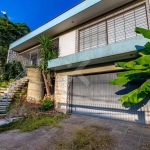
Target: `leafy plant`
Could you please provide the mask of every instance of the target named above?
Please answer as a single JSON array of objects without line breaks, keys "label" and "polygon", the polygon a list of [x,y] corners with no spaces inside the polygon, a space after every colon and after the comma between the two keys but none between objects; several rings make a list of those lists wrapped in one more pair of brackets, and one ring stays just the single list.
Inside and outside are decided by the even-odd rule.
[{"label": "leafy plant", "polygon": [[6,64],[7,56],[7,51],[8,51],[6,47],[4,47],[0,46],[0,67],[2,67]]},{"label": "leafy plant", "polygon": [[57,58],[57,54],[58,55],[56,50],[55,49],[51,39],[48,37],[44,35],[41,35],[38,41],[39,41],[40,45],[41,45],[40,47],[39,56],[40,64],[40,68],[41,68],[44,81],[46,89],[47,95],[51,95],[49,86],[48,82],[48,78],[47,76],[50,72],[48,68],[48,61],[53,59]]},{"label": "leafy plant", "polygon": [[4,70],[2,76],[2,81],[13,79],[17,77],[23,70],[22,64],[18,61],[13,61],[8,63],[4,66]]},{"label": "leafy plant", "polygon": [[45,99],[40,101],[41,103],[41,105],[39,107],[40,110],[45,111],[46,111],[54,105],[54,104],[53,100],[52,102],[50,98],[45,98]]},{"label": "leafy plant", "polygon": [[[138,88],[119,98],[119,102],[120,100],[123,104],[125,106],[129,107],[138,103],[142,101],[150,92],[150,78],[149,80],[150,74],[150,42],[148,42],[145,44],[145,48],[139,52],[140,57],[132,61],[126,62],[118,62],[114,65],[117,67],[121,67],[127,71],[125,71],[117,73],[117,79],[115,79],[109,82],[110,84],[115,85],[126,84],[131,81],[135,79],[143,79],[143,77],[146,81]],[[141,34],[146,38],[150,39],[150,30],[145,29],[141,28],[136,28],[135,31],[140,34]]]},{"label": "leafy plant", "polygon": [[22,23],[14,23],[9,20],[6,18],[0,17],[0,67],[2,66],[3,68],[6,63],[7,57],[7,53],[9,48],[9,44],[10,44],[23,36],[29,33],[30,31],[29,27],[26,24]]},{"label": "leafy plant", "polygon": [[0,81],[0,87],[7,87],[11,82],[12,84],[13,79],[8,80],[10,81]]}]

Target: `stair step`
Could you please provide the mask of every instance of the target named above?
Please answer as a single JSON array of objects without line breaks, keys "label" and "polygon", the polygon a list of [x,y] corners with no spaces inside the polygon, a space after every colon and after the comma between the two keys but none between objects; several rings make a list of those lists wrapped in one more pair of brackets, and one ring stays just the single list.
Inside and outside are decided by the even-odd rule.
[{"label": "stair step", "polygon": [[9,90],[7,89],[3,90],[5,89],[0,89],[0,92],[5,92]]},{"label": "stair step", "polygon": [[3,112],[7,111],[5,110],[1,110],[0,108],[0,114]]},{"label": "stair step", "polygon": [[5,106],[9,104],[10,104],[10,100],[7,104],[6,101],[2,102],[0,102],[0,106]]},{"label": "stair step", "polygon": [[2,112],[6,112],[6,107],[4,108],[0,108],[0,114]]},{"label": "stair step", "polygon": [[[7,93],[0,93],[0,97],[7,97]],[[10,96],[12,96],[10,92],[9,95]]]},{"label": "stair step", "polygon": [[[0,99],[0,102],[6,102],[8,100],[6,99]],[[10,99],[9,97],[8,102],[12,101],[11,97]]]},{"label": "stair step", "polygon": [[6,115],[6,113],[0,113],[0,117],[5,117]]},{"label": "stair step", "polygon": [[5,106],[1,106],[0,104],[0,109],[3,109],[7,107]]}]

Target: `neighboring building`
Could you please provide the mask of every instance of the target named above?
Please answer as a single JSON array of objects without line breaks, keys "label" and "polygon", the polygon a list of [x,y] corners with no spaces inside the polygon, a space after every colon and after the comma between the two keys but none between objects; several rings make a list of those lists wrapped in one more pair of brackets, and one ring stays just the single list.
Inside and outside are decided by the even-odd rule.
[{"label": "neighboring building", "polygon": [[150,102],[148,98],[138,105],[127,108],[123,107],[121,102],[117,101],[119,97],[140,85],[139,81],[137,82],[134,81],[126,86],[117,86],[109,85],[108,82],[116,77],[116,72],[118,72],[122,69],[114,66],[114,61],[120,61],[129,60],[138,56],[138,51],[148,40],[139,35],[134,32],[135,27],[149,28],[150,23],[149,0],[85,0],[79,4],[30,33],[10,45],[10,48],[8,57],[8,61],[16,60],[20,60],[24,66],[38,63],[38,37],[42,34],[48,35],[53,38],[59,48],[59,58],[49,61],[48,68],[56,71],[55,86],[55,95],[56,109],[66,112],[91,115],[94,116],[111,118],[142,123],[150,123]]}]

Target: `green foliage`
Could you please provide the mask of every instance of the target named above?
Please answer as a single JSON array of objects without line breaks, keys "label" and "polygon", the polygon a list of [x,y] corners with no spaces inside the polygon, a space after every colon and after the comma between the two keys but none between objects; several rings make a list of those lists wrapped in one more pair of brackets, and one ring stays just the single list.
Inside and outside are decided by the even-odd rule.
[{"label": "green foliage", "polygon": [[22,123],[20,127],[21,131],[31,131],[40,127],[41,126],[46,126],[44,125],[49,126],[51,127],[56,126],[57,122],[66,117],[64,116],[66,115],[58,115],[54,117],[52,117],[49,115],[42,115],[35,117],[36,116],[32,117],[26,118],[23,123]]},{"label": "green foliage", "polygon": [[19,129],[24,132],[27,131],[31,131],[40,127],[41,126],[48,126],[52,127],[57,125],[58,122],[62,119],[68,117],[65,115],[60,114],[60,115],[55,116],[53,117],[49,115],[39,115],[32,117],[25,118],[21,120],[17,120],[14,122],[13,122],[3,125],[0,126],[0,133],[11,130],[15,129]]},{"label": "green foliage", "polygon": [[8,80],[10,81],[0,81],[0,87],[4,88],[8,86],[8,85],[12,83],[13,79]]},{"label": "green foliage", "polygon": [[[143,79],[143,77],[146,81],[138,88],[121,97],[119,100],[120,101],[124,104],[122,105],[129,107],[133,105],[137,104],[143,100],[150,92],[150,78],[149,80],[150,74],[150,42],[148,42],[145,44],[145,48],[138,53],[142,56],[132,61],[128,62],[118,62],[114,65],[117,67],[121,67],[127,71],[117,73],[117,79],[115,79],[109,82],[109,84],[116,85],[125,84],[135,79]],[[141,28],[136,28],[136,32],[143,35],[146,38],[150,39],[150,30],[145,29]]]},{"label": "green foliage", "polygon": [[6,62],[7,58],[7,54],[9,46],[9,44],[10,44],[23,36],[29,33],[30,31],[29,27],[26,24],[22,23],[14,23],[9,20],[6,18],[0,17],[0,68],[2,65],[3,67]]},{"label": "green foliage", "polygon": [[0,46],[0,67],[2,67],[6,64],[7,56],[7,48]]},{"label": "green foliage", "polygon": [[51,108],[54,104],[53,100],[52,102],[50,98],[46,98],[40,101],[41,102],[41,106],[40,104],[39,108],[41,111],[46,111]]},{"label": "green foliage", "polygon": [[19,120],[12,122],[11,122],[7,124],[1,125],[0,128],[0,133],[11,130],[16,129],[18,129],[22,121],[17,121]]},{"label": "green foliage", "polygon": [[7,80],[7,81],[11,79],[15,79],[22,71],[23,73],[23,68],[21,63],[18,61],[14,61],[7,63],[4,67],[4,71],[2,75],[2,79],[3,81]]},{"label": "green foliage", "polygon": [[48,72],[47,65],[48,67],[48,61],[53,59],[57,58],[57,54],[58,55],[55,49],[51,39],[48,37],[44,35],[41,35],[38,41],[39,41],[40,45],[41,45],[40,48],[39,54],[40,62],[40,68],[41,68],[43,72],[47,74]]},{"label": "green foliage", "polygon": [[11,43],[15,41],[25,35],[29,33],[30,31],[29,27],[26,24],[22,23],[14,23],[7,19],[2,17],[0,17],[0,34],[1,32],[0,37],[0,46],[4,47],[8,49],[10,43]]}]

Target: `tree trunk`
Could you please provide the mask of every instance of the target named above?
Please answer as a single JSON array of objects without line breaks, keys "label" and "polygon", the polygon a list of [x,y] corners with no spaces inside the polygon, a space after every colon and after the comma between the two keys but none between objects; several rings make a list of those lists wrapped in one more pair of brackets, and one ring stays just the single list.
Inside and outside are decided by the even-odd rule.
[{"label": "tree trunk", "polygon": [[46,89],[46,92],[48,96],[51,96],[50,90],[46,76],[44,72],[42,70],[42,73],[45,85]]}]

